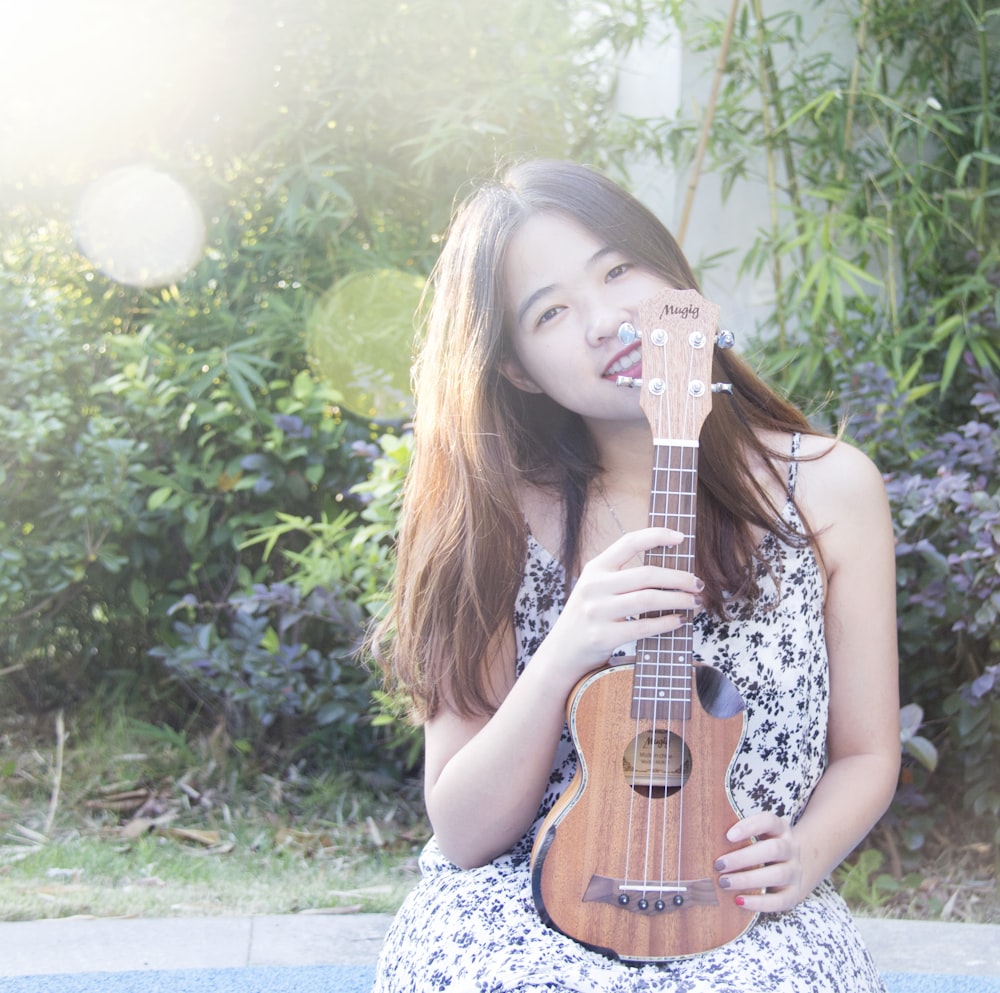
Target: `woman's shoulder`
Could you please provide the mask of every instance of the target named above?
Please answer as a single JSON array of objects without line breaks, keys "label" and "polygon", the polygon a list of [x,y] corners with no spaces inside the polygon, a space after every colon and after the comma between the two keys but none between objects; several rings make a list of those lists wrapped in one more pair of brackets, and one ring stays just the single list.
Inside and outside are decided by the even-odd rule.
[{"label": "woman's shoulder", "polygon": [[831,490],[840,495],[851,492],[880,491],[884,490],[882,475],[872,460],[853,444],[841,438],[833,438],[821,435],[803,434],[798,451],[799,472],[811,487],[821,487],[825,490]]},{"label": "woman's shoulder", "polygon": [[803,435],[798,455],[798,480],[796,486],[796,499],[808,518],[813,529],[820,533],[849,519],[858,522],[863,521],[870,514],[882,517],[888,501],[882,473],[868,456],[848,441],[815,435]]},{"label": "woman's shoulder", "polygon": [[804,433],[794,435],[777,430],[758,433],[759,440],[770,454],[778,476],[784,476],[779,464],[788,458],[794,463],[794,491],[796,502],[806,515],[813,530],[818,532],[836,522],[838,518],[850,513],[856,501],[881,503],[886,499],[882,475],[870,458],[848,441],[822,434]]}]

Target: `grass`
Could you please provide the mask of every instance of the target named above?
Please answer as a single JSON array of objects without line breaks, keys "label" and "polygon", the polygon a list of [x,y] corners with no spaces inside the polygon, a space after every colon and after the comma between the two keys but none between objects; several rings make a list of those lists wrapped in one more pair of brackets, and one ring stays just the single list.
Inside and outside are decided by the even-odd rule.
[{"label": "grass", "polygon": [[53,728],[45,745],[42,726],[9,718],[2,724],[0,760],[0,921],[73,916],[190,916],[298,913],[393,912],[416,879],[415,855],[427,836],[417,785],[382,781],[377,776],[343,772],[305,776],[294,763],[286,764],[279,775],[266,772],[215,733],[192,743],[174,732],[133,721],[121,713],[77,739],[73,727]]},{"label": "grass", "polygon": [[[310,771],[276,753],[254,759],[218,730],[194,738],[133,719],[119,709],[87,724],[0,715],[0,919],[9,921],[71,916],[140,917],[310,913],[393,912],[417,879],[416,856],[429,834],[417,781],[402,782],[355,770]],[[989,842],[994,826],[976,823],[944,805],[921,853],[901,853],[898,838],[883,824],[834,877],[855,913],[867,916],[1000,923],[995,847]]]}]

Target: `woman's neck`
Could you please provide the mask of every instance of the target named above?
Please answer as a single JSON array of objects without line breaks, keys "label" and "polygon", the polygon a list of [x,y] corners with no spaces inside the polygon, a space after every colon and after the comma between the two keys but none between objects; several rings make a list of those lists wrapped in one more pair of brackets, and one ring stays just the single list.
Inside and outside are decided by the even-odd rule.
[{"label": "woman's neck", "polygon": [[630,486],[637,483],[640,488],[648,488],[653,462],[653,441],[649,425],[644,419],[625,422],[615,422],[603,421],[589,426],[599,457],[606,483],[617,481]]},{"label": "woman's neck", "polygon": [[591,489],[588,511],[588,537],[592,553],[604,547],[624,529],[633,530],[647,526],[654,451],[651,429],[643,419],[630,422],[602,422],[591,427],[602,470],[596,487]]}]

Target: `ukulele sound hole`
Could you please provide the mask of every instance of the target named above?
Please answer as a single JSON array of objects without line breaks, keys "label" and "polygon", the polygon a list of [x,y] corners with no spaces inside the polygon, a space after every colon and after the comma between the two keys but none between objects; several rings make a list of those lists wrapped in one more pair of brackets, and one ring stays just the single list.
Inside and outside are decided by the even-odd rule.
[{"label": "ukulele sound hole", "polygon": [[684,786],[691,774],[691,754],[682,738],[670,731],[654,727],[640,732],[627,746],[623,755],[623,772],[628,785],[639,794],[650,799],[660,799],[671,796]]}]

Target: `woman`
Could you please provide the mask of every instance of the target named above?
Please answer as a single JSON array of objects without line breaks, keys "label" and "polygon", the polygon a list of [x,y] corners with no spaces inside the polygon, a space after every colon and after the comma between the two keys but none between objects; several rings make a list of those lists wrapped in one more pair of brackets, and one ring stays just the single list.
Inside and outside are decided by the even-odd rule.
[{"label": "woman", "polygon": [[[646,553],[682,543],[682,533],[648,524],[653,438],[635,391],[618,387],[618,376],[641,377],[642,348],[619,340],[621,324],[638,325],[638,305],[668,288],[694,288],[697,282],[673,238],[648,210],[608,179],[575,164],[526,162],[473,193],[459,210],[434,275],[434,293],[417,366],[415,452],[402,512],[394,600],[376,640],[389,681],[409,694],[426,735],[425,799],[434,835],[420,858],[423,878],[394,921],[379,964],[376,991],[655,990],[882,990],[881,981],[828,877],[883,813],[894,792],[899,758],[892,528],[879,472],[857,449],[812,431],[803,415],[773,393],[734,353],[715,350],[713,380],[732,384],[732,396],[719,396],[701,429],[697,492],[697,557],[692,571],[646,562]],[[540,824],[569,783],[579,761],[565,725],[566,702],[578,681],[635,642],[692,625],[696,659],[721,671],[739,689],[746,706],[746,741],[729,786],[737,810],[714,867],[719,887],[755,922],[739,937],[705,954],[636,966],[596,952],[544,923],[532,897],[530,855]]]}]

